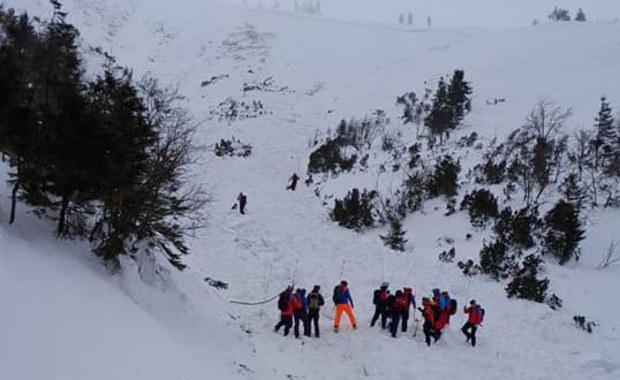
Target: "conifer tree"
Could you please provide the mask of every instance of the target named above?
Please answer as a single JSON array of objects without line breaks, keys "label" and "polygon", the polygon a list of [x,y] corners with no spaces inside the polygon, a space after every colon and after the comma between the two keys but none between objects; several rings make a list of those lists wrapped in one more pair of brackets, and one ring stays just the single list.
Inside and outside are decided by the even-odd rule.
[{"label": "conifer tree", "polygon": [[586,16],[582,8],[579,8],[577,12],[575,17],[575,21],[582,22],[588,21],[587,20]]},{"label": "conifer tree", "polygon": [[545,216],[546,230],[544,245],[544,252],[550,254],[558,259],[561,266],[573,258],[578,260],[580,255],[579,242],[584,239],[585,233],[582,223],[579,218],[579,212],[576,206],[561,199]]},{"label": "conifer tree", "polygon": [[404,252],[406,241],[408,240],[404,238],[406,232],[403,229],[402,222],[397,216],[391,215],[389,218],[389,227],[388,234],[384,236],[380,235],[381,240],[383,241],[386,246],[393,250]]}]

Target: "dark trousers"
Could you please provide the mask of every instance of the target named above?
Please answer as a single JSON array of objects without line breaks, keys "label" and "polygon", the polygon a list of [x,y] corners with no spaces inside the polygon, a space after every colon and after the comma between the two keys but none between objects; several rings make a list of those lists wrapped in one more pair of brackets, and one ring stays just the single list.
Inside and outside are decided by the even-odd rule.
[{"label": "dark trousers", "polygon": [[310,309],[308,313],[308,332],[307,336],[311,336],[311,330],[312,324],[314,324],[315,334],[316,338],[320,337],[320,333],[318,321],[319,321],[319,309]]},{"label": "dark trousers", "polygon": [[434,342],[436,342],[440,339],[441,335],[441,331],[439,330],[435,330],[430,322],[426,321],[425,321],[423,325],[423,330],[425,337],[425,341],[428,346],[430,346],[431,342],[430,338],[432,337],[434,338]]},{"label": "dark trousers", "polygon": [[402,331],[403,333],[407,332],[408,327],[409,311],[410,310],[402,310],[400,315],[402,322]]},{"label": "dark trousers", "polygon": [[278,332],[281,327],[284,327],[284,336],[287,336],[293,324],[292,316],[287,316],[281,315],[281,319],[275,327],[275,331]]},{"label": "dark trousers", "polygon": [[461,330],[467,338],[466,341],[471,341],[471,344],[474,348],[476,344],[476,337],[475,335],[477,330],[477,326],[469,322],[466,322],[463,326]]},{"label": "dark trousers", "polygon": [[246,203],[244,202],[239,202],[239,206],[240,212],[241,214],[245,214],[245,209]]},{"label": "dark trousers", "polygon": [[298,181],[295,180],[291,181],[291,184],[286,188],[289,190],[295,191],[297,182]]},{"label": "dark trousers", "polygon": [[385,305],[376,305],[375,312],[372,318],[371,323],[371,327],[375,327],[374,326],[379,318],[380,316],[381,318],[381,327],[386,330],[387,320],[387,313]]},{"label": "dark trousers", "polygon": [[303,334],[306,336],[310,336],[309,331],[308,320],[308,316],[306,311],[304,310],[300,310],[302,311],[296,311],[294,314],[294,333],[296,338],[298,338],[300,334],[299,329],[300,323],[303,327]]},{"label": "dark trousers", "polygon": [[397,334],[398,327],[400,320],[400,315],[401,315],[400,311],[396,310],[393,310],[391,314],[390,330],[392,337],[396,337],[396,332]]}]

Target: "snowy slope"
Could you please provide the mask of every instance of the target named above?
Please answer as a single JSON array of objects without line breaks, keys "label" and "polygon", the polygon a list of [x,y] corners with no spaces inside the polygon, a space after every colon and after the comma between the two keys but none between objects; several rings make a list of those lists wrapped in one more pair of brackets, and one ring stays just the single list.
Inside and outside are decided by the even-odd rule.
[{"label": "snowy slope", "polygon": [[[444,237],[454,238],[458,260],[476,256],[486,234],[470,230],[466,214],[444,217],[444,205],[432,202],[407,219],[408,251],[400,255],[385,249],[378,238],[380,228],[360,235],[332,225],[321,200],[303,185],[294,193],[283,190],[290,172],[304,173],[314,134],[335,127],[341,118],[361,117],[377,109],[385,109],[398,129],[394,99],[405,91],[417,91],[456,68],[463,68],[474,86],[474,109],[462,133],[477,132],[486,140],[505,135],[522,124],[526,114],[541,97],[575,109],[569,127],[591,126],[602,93],[620,107],[620,22],[528,26],[533,18],[543,18],[554,3],[547,1],[522,1],[515,11],[480,0],[465,9],[455,1],[419,2],[420,12],[432,14],[438,28],[400,29],[392,20],[408,9],[394,1],[324,1],[322,7],[325,17],[303,16],[247,1],[246,6],[199,0],[162,1],[66,0],[66,7],[87,44],[102,46],[140,74],[150,71],[170,83],[178,82],[196,119],[201,121],[201,137],[207,145],[232,136],[254,145],[250,158],[223,159],[208,153],[197,172],[213,191],[210,226],[193,241],[188,273],[166,275],[166,281],[143,286],[130,267],[122,279],[109,279],[78,253],[85,247],[42,243],[48,237],[40,229],[2,226],[2,297],[17,307],[23,298],[33,322],[25,323],[22,312],[4,315],[13,335],[0,343],[0,352],[10,352],[7,378],[39,379],[42,372],[24,372],[24,358],[45,359],[58,378],[84,378],[84,372],[99,367],[97,352],[81,349],[94,341],[118,355],[119,367],[106,378],[229,378],[234,372],[251,379],[386,379],[426,378],[613,379],[620,377],[618,308],[607,296],[620,285],[620,268],[595,269],[610,239],[619,239],[617,210],[591,215],[582,261],[563,267],[547,265],[553,291],[564,299],[564,308],[556,313],[544,305],[506,299],[501,286],[485,278],[464,278],[455,266],[438,262],[437,254],[448,247]],[[419,337],[407,335],[395,340],[367,326],[371,313],[370,294],[385,279],[394,287],[413,286],[420,297],[436,286],[447,289],[462,302],[475,297],[488,310],[476,350],[464,344],[458,328],[465,318],[458,315],[438,345],[427,349]],[[259,306],[227,306],[223,300],[258,301],[269,298],[291,281],[303,287],[321,284],[326,295],[343,276],[350,282],[361,329],[330,333],[331,306],[326,307],[322,318],[323,336],[320,340],[288,340],[271,332],[278,315],[274,302]],[[267,114],[232,122],[220,121],[210,112],[229,97],[246,102],[261,101]],[[339,196],[354,186],[390,186],[390,177],[371,172],[328,182],[324,190]],[[584,8],[592,19],[610,20],[620,13],[615,2],[598,0]],[[576,329],[571,319],[574,314],[584,314],[601,324],[592,336]],[[248,215],[242,216],[229,208],[239,190],[249,194]],[[241,91],[244,83],[261,82],[273,76],[275,92]],[[229,282],[229,290],[217,292],[200,280],[206,276]],[[38,325],[47,345],[31,349],[32,325]],[[36,0],[8,1],[46,13],[46,2]],[[63,357],[66,340],[49,332],[67,333],[74,329],[74,343]],[[40,317],[56,303],[67,307],[48,318]],[[505,97],[506,103],[489,107],[485,101]],[[169,357],[187,362],[183,373]],[[92,326],[106,312],[119,313]],[[207,86],[201,83],[219,75],[227,75]],[[75,295],[71,283],[84,284]],[[145,356],[127,362],[138,351]],[[579,4],[567,1],[565,6],[573,8]],[[475,237],[465,242],[467,231]]]}]

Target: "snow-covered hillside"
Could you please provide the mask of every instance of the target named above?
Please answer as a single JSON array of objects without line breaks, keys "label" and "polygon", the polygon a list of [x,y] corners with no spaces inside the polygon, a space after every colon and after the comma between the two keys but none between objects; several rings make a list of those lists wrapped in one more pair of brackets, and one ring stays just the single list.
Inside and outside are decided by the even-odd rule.
[{"label": "snow-covered hillside", "polygon": [[[178,83],[196,120],[200,122],[200,142],[209,145],[232,136],[254,147],[251,157],[219,158],[208,150],[196,171],[197,179],[207,184],[213,196],[208,227],[192,240],[187,271],[138,274],[135,264],[126,261],[124,275],[109,277],[82,245],[53,241],[47,225],[23,211],[14,227],[0,217],[0,297],[5,303],[0,318],[0,379],[193,379],[216,378],[278,379],[442,379],[447,377],[493,379],[616,379],[620,377],[620,334],[613,291],[620,285],[620,266],[596,269],[610,240],[620,239],[619,210],[598,211],[589,215],[582,260],[560,267],[550,262],[546,267],[553,291],[564,299],[564,307],[556,312],[543,304],[507,299],[502,285],[484,277],[465,278],[456,266],[437,261],[437,253],[450,247],[445,238],[454,239],[458,260],[476,257],[488,232],[472,231],[465,213],[444,217],[445,204],[431,201],[405,221],[409,242],[405,253],[394,253],[383,246],[376,229],[358,235],[329,221],[328,210],[310,188],[301,184],[296,192],[285,191],[287,177],[293,172],[305,174],[314,135],[335,128],[340,120],[364,116],[378,109],[385,110],[394,129],[402,129],[394,100],[405,91],[421,92],[455,69],[464,69],[474,88],[473,110],[459,133],[477,132],[483,141],[505,136],[520,125],[537,101],[544,98],[575,111],[567,126],[574,129],[592,125],[602,95],[606,95],[617,111],[620,106],[620,23],[611,21],[620,15],[620,7],[613,0],[563,2],[572,12],[581,5],[594,22],[529,26],[533,18],[543,20],[556,2],[535,0],[512,2],[473,0],[421,1],[410,7],[406,1],[322,1],[322,17],[293,13],[294,1],[281,1],[275,10],[269,0],[180,0],[173,2],[149,0],[65,0],[70,20],[81,30],[84,46],[101,46],[139,74],[151,72],[167,83]],[[381,281],[389,281],[393,289],[412,285],[419,298],[435,286],[447,289],[462,303],[475,297],[487,311],[476,349],[466,345],[459,329],[465,318],[459,313],[438,345],[426,348],[420,331],[415,339],[409,333],[396,339],[368,325],[372,313],[371,294]],[[349,280],[360,328],[331,333],[331,302],[322,310],[322,339],[283,338],[272,331],[279,314],[274,302],[256,306],[229,304],[228,300],[254,302],[270,298],[291,282],[307,288],[319,283],[327,296],[342,277]],[[327,181],[321,195],[342,195],[352,187],[390,186],[391,177],[373,171]],[[51,12],[45,0],[10,0],[5,3],[45,16]],[[591,335],[576,328],[571,317],[580,313],[600,324]],[[247,216],[230,208],[240,190],[249,195]],[[397,24],[398,13],[411,11],[417,16],[414,28],[404,29]],[[2,175],[0,216],[7,214],[9,190]],[[234,101],[243,103],[235,120],[221,116]],[[216,290],[203,281],[206,276],[229,283],[228,290]],[[433,16],[433,28],[426,27],[426,14]],[[486,104],[497,97],[507,99],[501,104]]]}]

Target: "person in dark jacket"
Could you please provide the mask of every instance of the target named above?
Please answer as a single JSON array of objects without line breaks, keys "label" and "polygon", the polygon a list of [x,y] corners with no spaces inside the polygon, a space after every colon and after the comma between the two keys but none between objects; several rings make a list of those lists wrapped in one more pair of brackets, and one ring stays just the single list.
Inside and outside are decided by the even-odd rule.
[{"label": "person in dark jacket", "polygon": [[237,198],[238,203],[239,205],[239,209],[241,214],[245,214],[245,209],[247,202],[247,196],[241,192],[240,192]]},{"label": "person in dark jacket", "polygon": [[281,327],[284,327],[284,336],[287,336],[293,324],[293,319],[294,305],[292,297],[292,287],[287,287],[287,289],[280,294],[280,298],[278,302],[278,306],[281,312],[280,317],[280,321],[275,325],[274,329],[277,333]]},{"label": "person in dark jacket", "polygon": [[315,333],[315,337],[320,338],[319,321],[320,309],[324,304],[324,299],[320,292],[320,285],[315,285],[312,290],[309,294],[307,298],[308,302],[308,337],[311,333],[312,324],[314,324]]},{"label": "person in dark jacket", "polygon": [[412,288],[405,287],[403,290],[403,297],[406,304],[401,311],[401,315],[400,315],[402,322],[402,332],[407,332],[409,315],[410,315],[410,308],[412,304],[415,311],[416,306],[415,297],[412,291]]},{"label": "person in dark jacket", "polygon": [[308,307],[306,298],[305,296],[306,290],[302,288],[298,288],[293,296],[293,302],[294,310],[293,314],[294,320],[294,333],[296,338],[300,338],[300,333],[299,328],[301,324],[303,327],[303,332],[305,336],[309,336],[307,308]]},{"label": "person in dark jacket", "polygon": [[286,189],[289,190],[295,191],[297,183],[297,182],[299,179],[298,175],[295,173],[293,173],[289,179],[289,184]]},{"label": "person in dark jacket", "polygon": [[472,347],[475,347],[476,343],[476,335],[477,327],[481,324],[484,313],[484,310],[477,304],[475,300],[470,300],[470,307],[464,307],[464,313],[468,315],[468,320],[463,326],[461,330],[466,337],[466,342],[472,341],[471,342]]},{"label": "person in dark jacket", "polygon": [[407,304],[402,291],[401,290],[397,290],[395,295],[394,302],[391,308],[391,315],[390,330],[391,336],[395,338],[397,333],[401,315]]},{"label": "person in dark jacket", "polygon": [[372,318],[370,326],[373,328],[380,316],[381,318],[381,327],[386,330],[387,318],[388,316],[386,308],[387,308],[387,300],[391,292],[388,289],[389,284],[387,282],[383,282],[378,289],[374,290],[373,295],[373,303],[375,306],[375,312]]}]

